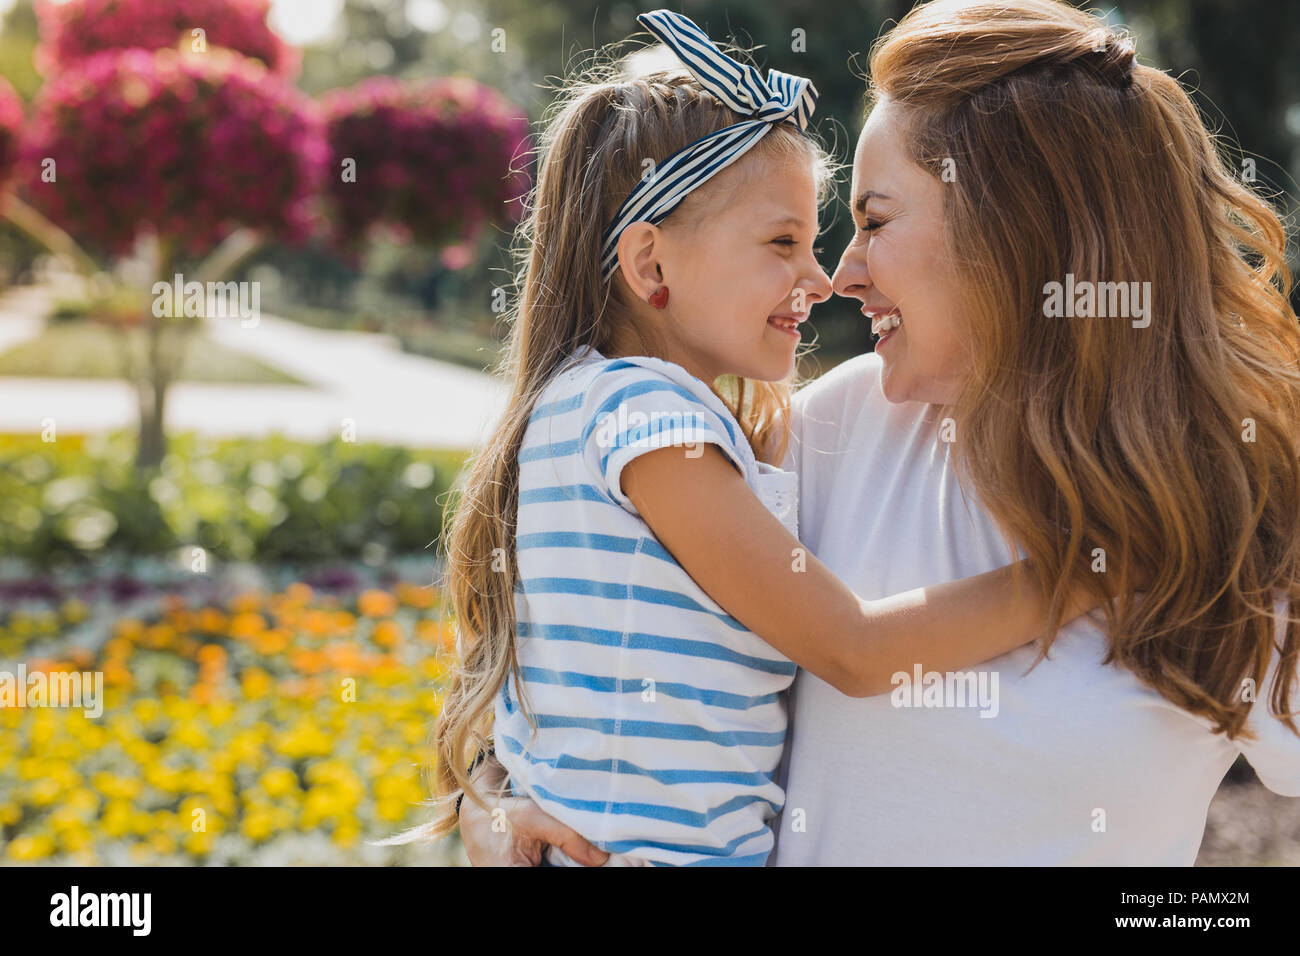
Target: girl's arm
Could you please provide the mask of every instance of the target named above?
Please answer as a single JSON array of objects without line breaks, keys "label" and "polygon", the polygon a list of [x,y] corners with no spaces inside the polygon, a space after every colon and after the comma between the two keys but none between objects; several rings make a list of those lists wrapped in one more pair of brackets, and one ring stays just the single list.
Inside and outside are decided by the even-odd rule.
[{"label": "girl's arm", "polygon": [[[1029,588],[1013,588],[1012,565],[957,581],[907,591],[879,600],[860,599],[816,558],[768,511],[721,451],[710,443],[702,456],[688,457],[680,446],[657,449],[638,456],[622,468],[620,487],[668,551],[717,604],[784,655],[850,697],[866,697],[889,692],[896,672],[960,670],[1013,650],[1045,632],[1048,603]],[[1077,585],[1065,609],[1067,622],[1099,602]],[[796,548],[805,552],[796,563]]]}]

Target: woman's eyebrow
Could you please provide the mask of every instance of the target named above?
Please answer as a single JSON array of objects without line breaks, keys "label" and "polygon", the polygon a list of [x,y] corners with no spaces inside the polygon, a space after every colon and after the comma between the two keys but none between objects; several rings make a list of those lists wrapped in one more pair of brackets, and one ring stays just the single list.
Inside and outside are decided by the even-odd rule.
[{"label": "woman's eyebrow", "polygon": [[888,195],[871,190],[866,190],[855,200],[854,211],[860,214],[865,214],[865,207],[868,200],[874,198],[888,200],[892,198]]}]

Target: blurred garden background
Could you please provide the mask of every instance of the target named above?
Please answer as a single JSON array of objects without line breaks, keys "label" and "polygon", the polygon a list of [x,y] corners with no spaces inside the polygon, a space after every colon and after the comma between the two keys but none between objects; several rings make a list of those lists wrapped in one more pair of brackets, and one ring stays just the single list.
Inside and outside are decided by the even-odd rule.
[{"label": "blurred garden background", "polygon": [[[316,864],[464,863],[459,843],[393,848],[368,845],[424,818],[429,732],[455,643],[439,586],[441,525],[462,463],[504,405],[504,388],[487,373],[498,358],[511,282],[510,235],[532,172],[532,131],[558,78],[593,50],[636,34],[636,4],[543,0],[0,0],[0,672],[103,673],[105,709],[97,719],[76,708],[0,706],[0,863]],[[1140,58],[1183,78],[1224,140],[1225,154],[1291,214],[1300,170],[1300,12],[1293,0],[1135,0],[1101,10],[1135,34]],[[768,6],[691,0],[671,6],[776,67],[816,78],[820,133],[846,163],[860,124],[866,52],[885,24],[911,8],[905,0],[795,0]],[[1300,802],[1269,794],[1239,760],[1213,803],[1199,864],[1300,864]],[[873,345],[867,324],[853,308],[832,301],[816,310],[801,373],[811,377]],[[853,227],[840,199],[825,212],[824,265],[831,270]]]}]

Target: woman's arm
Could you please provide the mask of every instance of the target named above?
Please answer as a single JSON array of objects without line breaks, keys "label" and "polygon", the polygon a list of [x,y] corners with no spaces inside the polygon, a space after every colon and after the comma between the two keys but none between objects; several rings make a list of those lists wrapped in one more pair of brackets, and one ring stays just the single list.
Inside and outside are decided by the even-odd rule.
[{"label": "woman's arm", "polygon": [[[460,810],[460,829],[467,856],[473,866],[539,866],[547,845],[556,845],[571,858],[587,865],[603,865],[609,854],[598,849],[570,828],[545,813],[528,797],[497,797],[505,785],[506,769],[493,757],[488,757],[470,778],[475,790],[486,797],[489,809],[484,809],[471,799],[463,799]],[[498,818],[504,825],[494,825],[494,812],[497,808],[505,812]]]},{"label": "woman's arm", "polygon": [[[956,671],[1011,651],[1046,631],[1048,603],[1028,588],[1014,588],[1011,565],[954,582],[911,590],[875,601],[862,600],[805,549],[761,503],[732,464],[711,444],[694,459],[674,445],[637,456],[621,472],[621,488],[664,546],[701,587],[728,613],[799,665],[851,697],[865,697],[890,692],[893,674],[921,665],[923,670]],[[1099,602],[1077,586],[1063,617],[1067,622]]]}]

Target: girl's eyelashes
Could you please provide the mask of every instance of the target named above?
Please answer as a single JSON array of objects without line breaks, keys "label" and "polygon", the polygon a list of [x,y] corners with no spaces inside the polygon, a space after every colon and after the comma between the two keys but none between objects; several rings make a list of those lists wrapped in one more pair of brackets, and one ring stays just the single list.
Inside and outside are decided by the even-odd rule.
[{"label": "girl's eyelashes", "polygon": [[868,232],[872,232],[880,228],[885,223],[873,220],[867,220],[864,225],[860,227],[862,231]]},{"label": "girl's eyelashes", "polygon": [[791,237],[786,236],[771,240],[774,243],[791,247],[799,243]]}]

